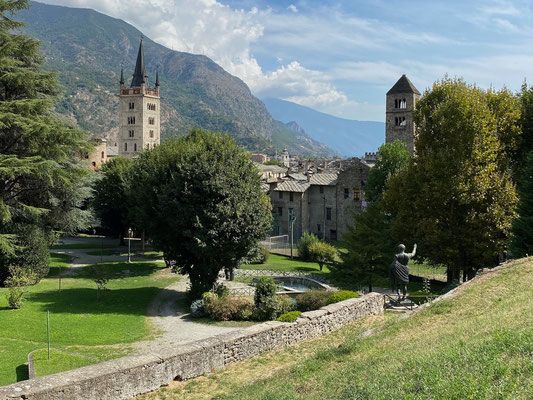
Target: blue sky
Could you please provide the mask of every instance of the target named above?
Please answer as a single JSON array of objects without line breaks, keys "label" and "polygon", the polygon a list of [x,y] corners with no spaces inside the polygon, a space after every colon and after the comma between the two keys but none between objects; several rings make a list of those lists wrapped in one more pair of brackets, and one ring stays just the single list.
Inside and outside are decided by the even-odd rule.
[{"label": "blue sky", "polygon": [[88,7],[131,23],[152,39],[177,50],[207,55],[231,73],[243,79],[257,96],[282,98],[331,114],[351,119],[384,121],[384,94],[404,72],[421,92],[446,74],[461,77],[480,86],[500,88],[505,86],[514,91],[519,89],[525,77],[533,81],[533,8],[529,1],[487,0],[448,1],[412,0],[327,1],[205,0],[43,0],[48,3],[79,7]]}]

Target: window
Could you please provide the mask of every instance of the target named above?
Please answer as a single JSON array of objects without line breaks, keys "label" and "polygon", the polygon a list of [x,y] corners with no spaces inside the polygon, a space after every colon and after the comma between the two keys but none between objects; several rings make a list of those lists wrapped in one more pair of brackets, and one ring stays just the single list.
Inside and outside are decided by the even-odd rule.
[{"label": "window", "polygon": [[406,109],[406,99],[403,99],[399,101],[399,108],[402,109]]},{"label": "window", "polygon": [[150,130],[149,133],[149,137],[152,138],[154,137],[154,130]]},{"label": "window", "polygon": [[321,224],[317,224],[317,232],[321,232]]},{"label": "window", "polygon": [[138,144],[134,143],[134,152],[138,151],[137,150],[137,145]]},{"label": "window", "polygon": [[128,150],[128,148],[127,143],[124,143],[124,151],[127,152]]},{"label": "window", "polygon": [[132,117],[128,117],[128,124],[135,124],[135,118],[134,116]]},{"label": "window", "polygon": [[154,125],[155,123],[155,118],[153,117],[149,117],[148,121],[150,125]]},{"label": "window", "polygon": [[281,216],[283,215],[283,207],[278,207],[278,215]]},{"label": "window", "polygon": [[135,104],[132,102],[130,102],[129,105],[129,109],[132,110],[134,109]]},{"label": "window", "polygon": [[323,186],[319,186],[319,190],[320,194],[323,194],[324,192],[324,187]]},{"label": "window", "polygon": [[291,192],[289,194],[289,201],[292,202],[294,201],[294,194],[295,193]]},{"label": "window", "polygon": [[105,155],[103,151],[101,153],[101,158],[104,159],[105,157]]},{"label": "window", "polygon": [[354,196],[354,201],[360,201],[360,191],[359,189],[355,189],[353,190]]},{"label": "window", "polygon": [[134,130],[129,130],[129,136],[130,138],[134,137]]},{"label": "window", "polygon": [[156,105],[151,103],[148,103],[147,105],[147,109],[152,111],[156,111]]},{"label": "window", "polygon": [[326,218],[327,220],[331,220],[331,213],[332,209],[328,207],[327,209],[326,207]]},{"label": "window", "polygon": [[404,117],[395,117],[395,125],[398,126],[406,126],[406,118]]},{"label": "window", "polygon": [[283,199],[283,192],[279,191],[278,194],[279,192],[279,199]]},{"label": "window", "polygon": [[344,199],[348,199],[349,195],[349,190],[348,188],[344,188]]},{"label": "window", "polygon": [[288,208],[288,215],[289,217],[293,217],[294,216],[294,212],[293,208]]},{"label": "window", "polygon": [[337,234],[336,230],[330,230],[330,240],[336,241],[337,239]]}]

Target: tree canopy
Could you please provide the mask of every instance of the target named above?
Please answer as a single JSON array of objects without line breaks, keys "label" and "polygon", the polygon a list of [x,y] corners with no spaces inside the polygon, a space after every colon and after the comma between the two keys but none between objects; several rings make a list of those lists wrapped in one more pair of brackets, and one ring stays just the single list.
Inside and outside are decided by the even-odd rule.
[{"label": "tree canopy", "polygon": [[191,282],[191,296],[198,299],[203,292],[210,290],[222,268],[235,268],[257,242],[268,234],[271,223],[271,207],[269,197],[261,191],[259,175],[245,152],[237,146],[231,137],[194,129],[189,135],[178,139],[170,139],[152,150],[143,152],[135,164],[133,174],[135,185],[132,195],[134,200],[133,215],[137,225],[144,228],[156,247],[165,252],[165,258],[176,261],[176,270],[189,275]]},{"label": "tree canopy", "polygon": [[420,254],[436,264],[443,264],[448,267],[448,280],[457,280],[461,271],[471,278],[477,269],[495,264],[499,253],[506,248],[517,199],[507,155],[519,136],[520,104],[507,90],[496,91],[490,90],[486,91],[466,83],[460,79],[447,78],[437,82],[428,90],[417,104],[414,117],[417,128],[416,152],[412,161],[406,169],[391,179],[384,194],[387,209],[396,215],[393,225],[394,235],[398,240],[409,242],[415,240],[420,244]]}]

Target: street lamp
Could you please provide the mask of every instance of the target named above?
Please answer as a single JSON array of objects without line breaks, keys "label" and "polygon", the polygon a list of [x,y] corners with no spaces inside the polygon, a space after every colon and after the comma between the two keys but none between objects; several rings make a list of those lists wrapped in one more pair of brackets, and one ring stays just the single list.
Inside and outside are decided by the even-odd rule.
[{"label": "street lamp", "polygon": [[294,233],[293,235],[294,229],[294,224],[296,220],[296,216],[293,209],[290,213],[289,216],[290,229],[291,237],[290,235],[291,247],[291,251],[290,256],[292,260],[293,258],[293,253]]},{"label": "street lamp", "polygon": [[132,229],[130,228],[128,228],[128,258],[127,263],[131,263],[131,243]]}]

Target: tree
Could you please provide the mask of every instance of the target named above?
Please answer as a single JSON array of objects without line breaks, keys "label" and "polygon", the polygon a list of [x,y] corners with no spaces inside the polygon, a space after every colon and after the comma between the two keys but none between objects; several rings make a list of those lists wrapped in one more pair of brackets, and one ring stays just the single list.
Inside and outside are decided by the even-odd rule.
[{"label": "tree", "polygon": [[[499,253],[504,251],[508,240],[517,198],[506,156],[506,143],[512,143],[515,139],[504,135],[518,135],[520,131],[513,128],[519,124],[518,102],[507,101],[510,94],[505,90],[497,92],[483,90],[467,84],[462,79],[450,79],[446,77],[427,91],[417,105],[414,115],[418,135],[414,158],[407,168],[389,180],[384,196],[387,210],[395,214],[392,233],[399,241],[418,241],[421,255],[433,263],[447,265],[448,282],[458,280],[462,270],[464,279],[473,277],[477,269],[495,264]],[[508,108],[494,107],[503,98]]]},{"label": "tree", "polygon": [[130,188],[133,160],[128,158],[120,157],[114,157],[105,164],[101,170],[101,179],[95,182],[94,187],[94,194],[93,205],[96,215],[100,220],[101,225],[109,230],[113,234],[120,237],[120,244],[124,245],[124,238],[130,225],[129,212],[129,196],[130,190],[135,190],[135,188]]},{"label": "tree", "polygon": [[372,169],[370,170],[365,188],[365,197],[368,202],[371,202],[380,199],[385,188],[386,183],[389,178],[404,169],[408,164],[411,156],[405,143],[399,140],[397,140],[392,143],[383,144],[378,151],[376,163]]},{"label": "tree", "polygon": [[271,159],[263,163],[265,165],[273,165],[277,166],[284,167],[284,164],[280,161],[275,159]]},{"label": "tree", "polygon": [[376,276],[388,276],[388,268],[396,247],[393,239],[391,230],[392,216],[384,211],[380,200],[368,204],[367,209],[353,215],[353,224],[348,227],[348,231],[343,237],[343,246],[347,251],[340,254],[342,262],[331,267],[333,273],[339,281],[350,281],[369,286],[370,292]]},{"label": "tree", "polygon": [[[20,235],[24,225],[30,225],[42,230],[45,239],[52,228],[61,229],[61,221],[54,217],[54,211],[69,212],[77,205],[62,200],[75,189],[77,182],[89,173],[89,168],[76,160],[89,149],[86,139],[86,133],[68,125],[53,112],[53,98],[57,91],[56,75],[41,70],[42,58],[38,53],[39,43],[29,37],[16,32],[23,25],[11,19],[15,12],[28,6],[26,0],[0,1],[0,225],[0,266],[9,265],[8,259],[18,258],[22,252],[33,251],[29,245],[25,250]],[[3,266],[2,276],[9,275]]]},{"label": "tree", "polygon": [[271,224],[271,207],[269,197],[262,192],[257,171],[243,150],[237,146],[231,137],[194,129],[189,135],[178,139],[171,139],[152,150],[143,152],[134,166],[133,175],[134,188],[132,195],[133,213],[137,226],[145,229],[155,246],[165,253],[165,257],[176,262],[177,272],[190,275],[191,287],[190,293],[192,298],[200,298],[203,292],[210,290],[216,281],[219,271],[224,268],[232,269],[238,266],[241,259],[247,255],[253,246],[267,235]]},{"label": "tree", "polygon": [[337,251],[335,247],[323,241],[318,241],[311,244],[308,249],[310,258],[313,261],[319,264],[320,271],[322,271],[325,264],[330,264],[334,262],[336,257]]},{"label": "tree", "polygon": [[529,255],[533,255],[533,151],[527,155],[524,170],[521,175],[521,180],[518,191],[520,200],[517,209],[518,216],[513,222],[512,230],[513,236],[511,246],[511,250],[513,257],[521,257]]}]

